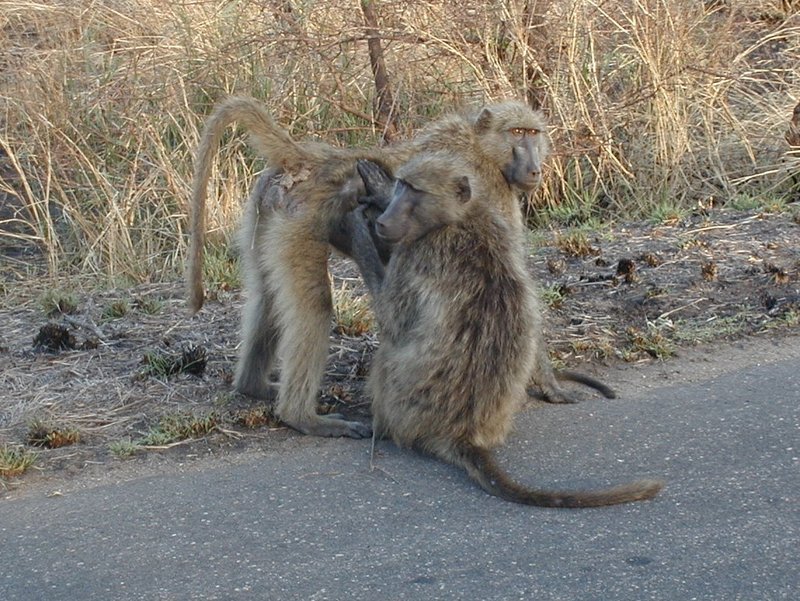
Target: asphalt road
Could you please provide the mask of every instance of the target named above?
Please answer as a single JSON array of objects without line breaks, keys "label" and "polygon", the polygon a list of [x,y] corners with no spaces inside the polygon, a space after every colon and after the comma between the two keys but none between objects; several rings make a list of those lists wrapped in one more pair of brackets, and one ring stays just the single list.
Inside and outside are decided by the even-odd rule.
[{"label": "asphalt road", "polygon": [[503,463],[521,482],[560,488],[608,485],[639,477],[665,477],[668,486],[654,501],[599,509],[567,510],[517,506],[485,495],[457,469],[381,443],[375,470],[369,468],[369,442],[291,437],[283,444],[233,461],[199,462],[155,476],[132,478],[48,496],[45,490],[0,501],[0,600],[171,600],[175,599],[344,600],[440,599],[570,601],[597,600],[800,600],[800,353],[794,345],[776,354],[784,359],[701,377],[696,371],[715,366],[691,365],[693,382],[686,384],[680,371],[665,367],[669,378],[648,387],[637,370],[628,370],[619,400],[591,399],[574,406],[540,406],[520,414],[515,434],[500,454]]}]

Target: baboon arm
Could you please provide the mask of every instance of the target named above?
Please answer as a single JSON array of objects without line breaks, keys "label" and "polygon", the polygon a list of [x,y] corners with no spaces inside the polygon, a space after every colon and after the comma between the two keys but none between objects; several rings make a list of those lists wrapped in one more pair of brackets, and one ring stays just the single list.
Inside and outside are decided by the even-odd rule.
[{"label": "baboon arm", "polygon": [[384,266],[371,234],[365,213],[366,207],[362,206],[349,213],[344,219],[349,220],[348,228],[351,232],[351,256],[358,266],[370,294],[375,298],[379,294],[383,284],[385,272]]}]

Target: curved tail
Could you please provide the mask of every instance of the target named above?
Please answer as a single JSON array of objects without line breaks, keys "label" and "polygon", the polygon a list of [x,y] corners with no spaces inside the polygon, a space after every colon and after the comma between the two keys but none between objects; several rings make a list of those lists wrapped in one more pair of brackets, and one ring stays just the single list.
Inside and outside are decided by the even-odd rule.
[{"label": "curved tail", "polygon": [[190,238],[187,271],[186,275],[190,308],[194,313],[201,308],[204,300],[202,281],[202,272],[205,237],[207,188],[210,177],[214,155],[226,127],[237,120],[249,131],[251,144],[260,155],[266,157],[272,165],[290,168],[302,162],[305,155],[300,145],[290,137],[286,131],[276,124],[267,110],[259,101],[248,97],[231,97],[217,105],[205,124],[196,156],[190,206]]},{"label": "curved tail", "polygon": [[605,506],[649,499],[655,496],[664,486],[664,482],[653,480],[642,480],[606,489],[591,491],[549,491],[529,489],[514,482],[495,461],[491,451],[466,443],[459,449],[456,463],[460,463],[467,471],[470,477],[474,480],[488,493],[506,500],[522,504],[547,507],[576,508]]},{"label": "curved tail", "polygon": [[611,399],[616,398],[616,394],[613,389],[596,379],[590,376],[575,371],[567,370],[554,370],[557,379],[579,383],[596,390],[607,398]]}]

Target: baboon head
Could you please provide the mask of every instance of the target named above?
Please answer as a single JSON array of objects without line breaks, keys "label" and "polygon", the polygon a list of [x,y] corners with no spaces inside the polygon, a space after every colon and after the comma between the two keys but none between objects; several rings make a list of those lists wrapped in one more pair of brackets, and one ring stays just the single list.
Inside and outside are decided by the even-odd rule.
[{"label": "baboon head", "polygon": [[410,243],[439,228],[462,219],[472,198],[472,191],[468,175],[469,169],[461,160],[445,153],[431,153],[419,155],[399,168],[391,187],[384,183],[392,177],[378,165],[368,161],[359,161],[358,170],[364,180],[367,193],[377,201],[382,194],[389,197],[388,206],[375,222],[376,234],[387,243]]},{"label": "baboon head", "polygon": [[543,114],[518,101],[508,101],[483,108],[475,121],[475,131],[483,142],[483,150],[489,156],[498,157],[505,178],[509,185],[523,192],[528,192],[536,188],[540,183],[542,166],[550,150],[550,144],[546,129],[546,120]]}]

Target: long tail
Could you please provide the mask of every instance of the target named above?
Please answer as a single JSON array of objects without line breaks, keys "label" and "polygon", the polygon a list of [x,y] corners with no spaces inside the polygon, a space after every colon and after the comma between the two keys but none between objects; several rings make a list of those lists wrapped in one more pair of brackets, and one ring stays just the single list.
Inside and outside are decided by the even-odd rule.
[{"label": "long tail", "polygon": [[554,370],[557,379],[561,380],[570,381],[582,384],[596,390],[606,397],[611,399],[616,398],[616,394],[613,389],[596,379],[590,376],[575,371],[567,370]]},{"label": "long tail", "polygon": [[186,275],[190,309],[195,312],[201,308],[204,300],[202,273],[205,237],[207,188],[211,173],[213,159],[223,133],[227,126],[238,120],[249,132],[251,145],[274,166],[288,167],[301,163],[305,155],[299,144],[291,138],[287,132],[277,125],[263,105],[257,100],[247,97],[231,97],[218,104],[206,122],[196,156],[190,207],[190,239],[187,270]]},{"label": "long tail", "polygon": [[497,464],[489,450],[465,443],[458,451],[458,463],[464,466],[470,477],[474,480],[488,493],[506,500],[522,504],[547,507],[574,508],[605,506],[649,499],[655,496],[664,486],[664,482],[653,480],[642,480],[610,488],[593,491],[546,491],[526,488],[514,482]]}]

